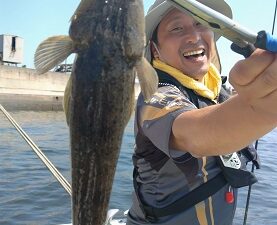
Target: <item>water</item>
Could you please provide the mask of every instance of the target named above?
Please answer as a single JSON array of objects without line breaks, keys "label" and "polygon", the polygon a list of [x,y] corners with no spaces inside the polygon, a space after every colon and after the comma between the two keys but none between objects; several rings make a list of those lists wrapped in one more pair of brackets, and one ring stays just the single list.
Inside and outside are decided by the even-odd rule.
[{"label": "water", "polygon": [[[0,225],[53,225],[71,222],[71,200],[68,194],[60,185],[8,121],[2,113],[0,113]],[[31,138],[63,175],[66,179],[70,180],[69,135],[63,112],[44,112],[19,111],[10,113]],[[262,169],[255,171],[259,179],[259,183],[253,186],[252,191],[248,216],[248,224],[255,225],[273,225],[277,224],[277,210],[276,206],[277,200],[277,164],[277,129],[260,139],[259,146],[258,146],[262,163]],[[125,130],[122,147],[116,172],[110,203],[110,208],[118,208],[121,210],[125,210],[129,208],[131,204],[132,180],[132,164],[131,157],[134,144],[133,131],[133,116]],[[243,218],[247,192],[247,188],[240,189],[240,197],[238,201],[238,207],[235,220],[235,225],[243,224]]]}]

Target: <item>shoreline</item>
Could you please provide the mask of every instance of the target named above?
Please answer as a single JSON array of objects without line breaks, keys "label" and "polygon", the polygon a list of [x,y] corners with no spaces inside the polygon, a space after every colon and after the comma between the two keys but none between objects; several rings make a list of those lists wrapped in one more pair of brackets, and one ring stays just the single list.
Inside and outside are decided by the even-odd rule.
[{"label": "shoreline", "polygon": [[[0,65],[0,103],[5,109],[10,111],[14,110],[18,111],[20,110],[47,111],[63,111],[63,100],[64,90],[68,80],[70,76],[69,73],[53,72],[48,72],[39,76],[34,69],[17,67],[15,66]],[[138,81],[136,81],[134,89],[135,91],[135,98],[137,98],[140,91],[140,87]]]},{"label": "shoreline", "polygon": [[69,77],[69,75],[65,73],[49,72],[41,75],[37,75],[35,69],[24,68],[4,65],[0,65],[0,103],[8,110],[34,110],[51,111],[62,110],[63,92]]}]

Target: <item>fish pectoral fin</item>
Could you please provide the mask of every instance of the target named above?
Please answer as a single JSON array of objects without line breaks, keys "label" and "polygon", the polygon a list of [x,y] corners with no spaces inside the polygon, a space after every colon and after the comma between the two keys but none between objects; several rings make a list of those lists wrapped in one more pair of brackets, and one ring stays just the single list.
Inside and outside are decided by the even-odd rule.
[{"label": "fish pectoral fin", "polygon": [[74,45],[73,42],[69,36],[63,35],[58,35],[60,36],[56,36],[50,37],[45,40],[37,47],[34,58],[34,63],[38,74],[42,74],[45,73],[66,59],[69,55],[73,53],[74,49]]},{"label": "fish pectoral fin", "polygon": [[146,102],[150,100],[153,94],[157,91],[158,85],[158,78],[157,74],[155,70],[145,57],[143,57],[140,63],[136,65],[137,74],[141,89],[144,99]]}]

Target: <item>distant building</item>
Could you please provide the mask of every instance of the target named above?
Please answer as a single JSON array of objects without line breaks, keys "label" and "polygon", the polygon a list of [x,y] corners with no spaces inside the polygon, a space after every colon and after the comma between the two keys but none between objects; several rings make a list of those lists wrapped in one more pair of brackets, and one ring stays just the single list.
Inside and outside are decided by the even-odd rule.
[{"label": "distant building", "polygon": [[23,38],[13,35],[2,34],[1,36],[0,34],[0,64],[14,64],[12,65],[22,64],[23,62],[23,48],[24,42]]}]

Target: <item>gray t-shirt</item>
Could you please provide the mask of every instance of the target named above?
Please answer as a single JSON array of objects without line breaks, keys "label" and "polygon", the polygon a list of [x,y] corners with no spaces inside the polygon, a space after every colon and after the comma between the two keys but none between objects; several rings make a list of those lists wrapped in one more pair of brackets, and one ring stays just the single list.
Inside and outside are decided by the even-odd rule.
[{"label": "gray t-shirt", "polygon": [[[180,90],[173,86],[168,86],[160,87],[149,103],[144,102],[142,96],[138,98],[135,124],[136,146],[135,152],[133,157],[134,161],[134,165],[138,168],[138,174],[137,181],[140,185],[139,193],[144,203],[158,208],[166,206],[179,199],[192,190],[214,177],[221,171],[217,165],[214,157],[209,157],[195,158],[187,152],[179,151],[169,148],[169,140],[173,121],[179,115],[184,112],[196,109],[196,107]],[[237,191],[233,190],[235,195],[235,199],[234,203],[230,204],[225,201],[225,195],[230,187],[226,185],[217,193],[184,212],[159,218],[155,223],[161,225],[231,225],[232,223],[236,206],[236,199]],[[134,192],[132,206],[129,211],[127,224],[132,225],[151,224],[151,222],[147,221],[140,207],[136,194]]]}]

